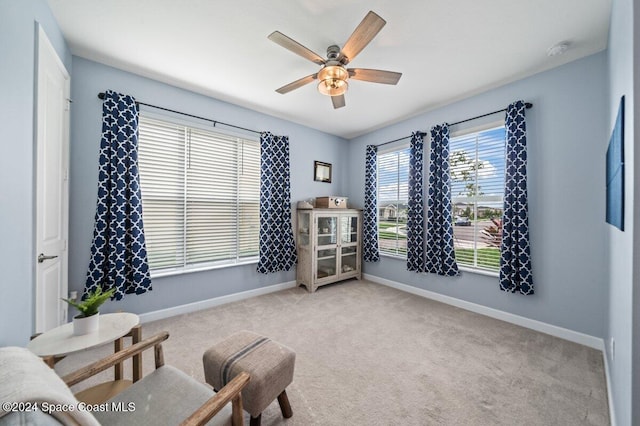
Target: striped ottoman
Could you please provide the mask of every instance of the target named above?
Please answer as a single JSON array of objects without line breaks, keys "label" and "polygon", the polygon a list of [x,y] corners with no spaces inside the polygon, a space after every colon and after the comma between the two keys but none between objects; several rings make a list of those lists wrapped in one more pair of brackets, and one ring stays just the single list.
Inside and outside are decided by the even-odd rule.
[{"label": "striped ottoman", "polygon": [[205,352],[203,356],[205,379],[214,389],[219,390],[241,372],[246,372],[250,374],[250,382],[242,391],[243,408],[251,415],[250,425],[255,426],[260,425],[262,411],[277,397],[284,418],[292,417],[292,411],[286,393],[286,388],[293,380],[295,353],[290,349],[261,335],[247,331],[240,331],[219,342]]}]

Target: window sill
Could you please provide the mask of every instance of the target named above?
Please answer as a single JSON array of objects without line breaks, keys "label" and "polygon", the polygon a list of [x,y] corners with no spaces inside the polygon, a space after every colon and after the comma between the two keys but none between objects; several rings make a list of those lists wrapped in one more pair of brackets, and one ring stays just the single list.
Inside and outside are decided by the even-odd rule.
[{"label": "window sill", "polygon": [[379,253],[380,257],[384,257],[393,259],[398,260],[406,261],[406,256],[395,255],[387,253],[383,253],[381,252]]},{"label": "window sill", "polygon": [[175,268],[156,271],[157,272],[151,271],[151,279],[186,274],[196,272],[200,272],[225,268],[254,264],[258,264],[258,257],[255,257],[236,262],[214,263],[210,263],[191,267]]},{"label": "window sill", "polygon": [[[500,273],[497,272],[480,269],[473,268],[465,266],[459,266],[458,267],[460,271],[470,273],[498,278]],[[384,253],[380,253],[380,257],[390,258],[395,260],[406,261],[406,257],[403,257],[395,255]]]},{"label": "window sill", "polygon": [[477,269],[469,267],[461,266],[459,265],[458,267],[460,271],[465,272],[488,276],[498,278],[500,273],[481,269]]}]

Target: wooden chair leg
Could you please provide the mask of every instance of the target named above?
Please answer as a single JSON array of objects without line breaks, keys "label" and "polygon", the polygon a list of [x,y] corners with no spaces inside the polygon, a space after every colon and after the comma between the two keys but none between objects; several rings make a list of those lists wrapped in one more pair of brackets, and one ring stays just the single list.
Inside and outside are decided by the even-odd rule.
[{"label": "wooden chair leg", "polygon": [[292,410],[286,392],[286,390],[283,390],[281,394],[277,397],[281,410],[282,414],[284,418],[289,418],[293,415]]},{"label": "wooden chair leg", "polygon": [[260,426],[261,424],[261,414],[260,414],[256,417],[250,416],[250,426]]},{"label": "wooden chair leg", "polygon": [[243,416],[242,397],[240,392],[237,397],[232,400],[232,426],[243,426]]},{"label": "wooden chair leg", "polygon": [[[134,383],[138,381],[142,378],[143,374],[142,361],[142,353],[138,353],[132,357],[132,378]],[[133,327],[130,332],[132,339],[132,345],[138,343],[142,340],[142,332],[141,327],[142,326],[138,325]]]},{"label": "wooden chair leg", "polygon": [[[123,379],[123,363],[119,363],[114,366],[114,380],[118,381]],[[119,338],[114,341],[114,353],[121,351],[123,348],[123,338]]]}]

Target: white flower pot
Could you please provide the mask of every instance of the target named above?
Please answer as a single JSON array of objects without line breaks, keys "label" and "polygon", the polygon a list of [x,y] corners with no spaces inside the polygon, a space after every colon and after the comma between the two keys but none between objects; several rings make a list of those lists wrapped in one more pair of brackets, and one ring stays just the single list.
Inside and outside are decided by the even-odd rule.
[{"label": "white flower pot", "polygon": [[73,334],[77,336],[83,335],[95,332],[98,330],[99,324],[99,312],[93,315],[88,317],[73,317]]}]

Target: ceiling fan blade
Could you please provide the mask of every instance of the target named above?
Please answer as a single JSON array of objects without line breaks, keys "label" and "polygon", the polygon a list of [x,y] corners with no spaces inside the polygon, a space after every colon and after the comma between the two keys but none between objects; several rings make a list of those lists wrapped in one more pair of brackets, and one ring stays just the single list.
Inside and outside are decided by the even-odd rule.
[{"label": "ceiling fan blade", "polygon": [[275,31],[267,37],[272,41],[300,56],[313,62],[319,65],[324,65],[325,61],[322,57],[317,54],[294,40],[283,34],[278,31]]},{"label": "ceiling fan blade", "polygon": [[341,51],[341,56],[346,58],[345,64],[351,61],[363,50],[385,25],[387,22],[371,10],[368,13],[355,30],[345,44]]},{"label": "ceiling fan blade", "polygon": [[346,104],[344,95],[340,95],[336,96],[333,96],[331,97],[334,109],[337,109],[345,106]]},{"label": "ceiling fan blade", "polygon": [[352,68],[347,70],[351,79],[359,80],[377,83],[396,85],[401,77],[402,73],[380,70],[372,69]]},{"label": "ceiling fan blade", "polygon": [[286,85],[285,85],[275,91],[281,94],[285,94],[289,92],[299,88],[311,82],[317,78],[317,74],[313,74],[308,76],[304,77]]}]

